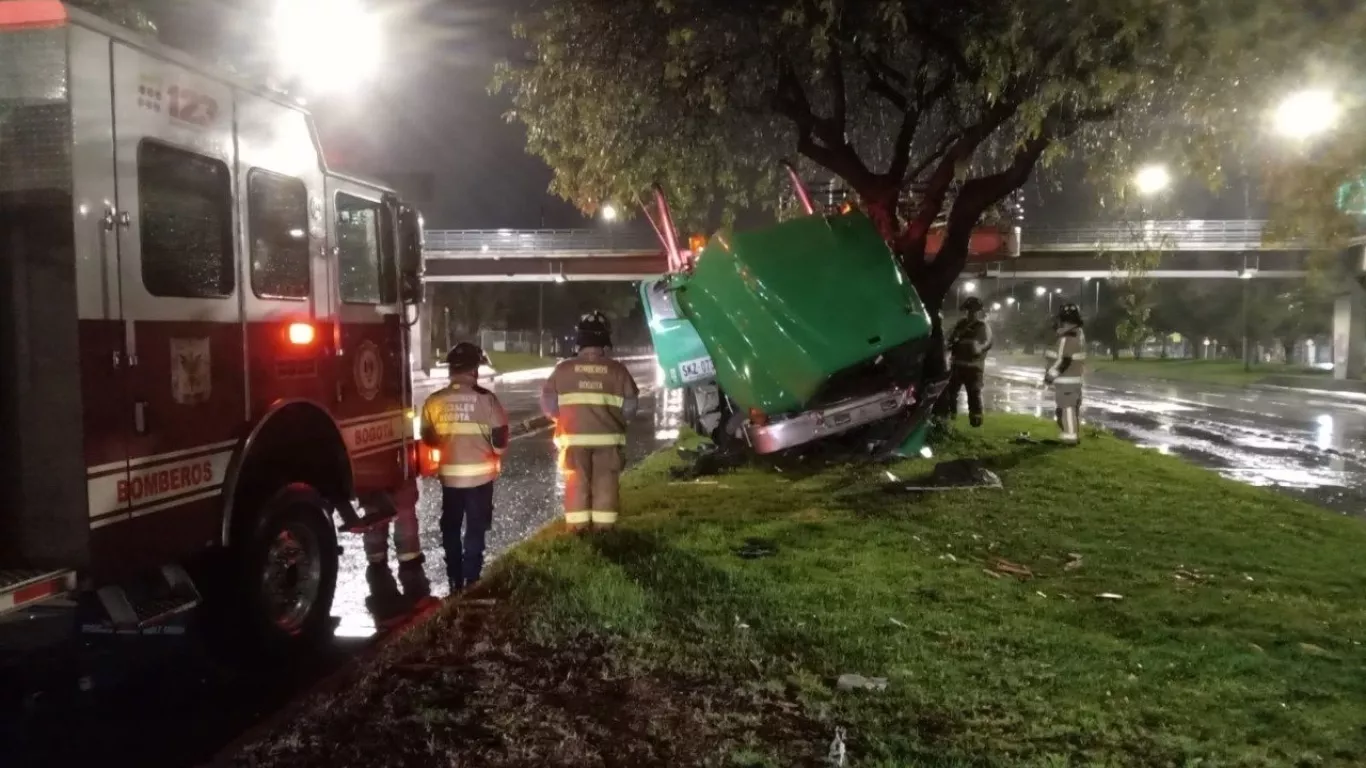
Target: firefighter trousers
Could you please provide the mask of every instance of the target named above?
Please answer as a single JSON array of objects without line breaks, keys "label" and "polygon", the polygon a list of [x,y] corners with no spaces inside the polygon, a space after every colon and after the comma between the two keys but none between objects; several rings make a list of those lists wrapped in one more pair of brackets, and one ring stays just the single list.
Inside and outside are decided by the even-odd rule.
[{"label": "firefighter trousers", "polygon": [[1058,381],[1053,384],[1055,399],[1055,415],[1060,428],[1060,438],[1062,442],[1073,444],[1079,442],[1080,417],[1079,413],[1082,402],[1082,385],[1081,380],[1075,381]]},{"label": "firefighter trousers", "polygon": [[572,446],[566,448],[564,457],[565,487],[564,506],[566,523],[572,527],[590,524],[605,527],[615,524],[619,511],[619,483],[624,464],[624,449],[620,446],[592,447]]},{"label": "firefighter trousers", "polygon": [[957,414],[959,391],[966,389],[968,412],[973,424],[981,424],[983,409],[982,393],[984,381],[984,372],[982,368],[970,365],[954,364],[952,368],[947,392],[941,395],[942,412],[952,418]]},{"label": "firefighter trousers", "polygon": [[472,488],[443,487],[440,527],[445,555],[447,574],[453,589],[474,584],[481,578],[485,558],[486,536],[492,525],[494,481]]},{"label": "firefighter trousers", "polygon": [[[399,564],[419,560],[422,556],[416,510],[418,497],[416,480],[394,494],[392,499],[397,512],[393,522],[396,553]],[[387,563],[389,543],[389,525],[381,525],[366,531],[363,535],[363,545],[369,562],[375,564]]]}]

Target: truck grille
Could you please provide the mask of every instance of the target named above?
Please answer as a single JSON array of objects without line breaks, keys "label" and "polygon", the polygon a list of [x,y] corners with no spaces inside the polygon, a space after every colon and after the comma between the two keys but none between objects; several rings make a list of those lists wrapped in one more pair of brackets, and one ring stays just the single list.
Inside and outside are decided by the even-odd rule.
[{"label": "truck grille", "polygon": [[808,409],[822,408],[847,399],[869,396],[895,388],[905,388],[918,380],[925,351],[929,342],[928,338],[911,340],[888,350],[879,357],[863,362],[840,371],[831,376],[808,405]]}]

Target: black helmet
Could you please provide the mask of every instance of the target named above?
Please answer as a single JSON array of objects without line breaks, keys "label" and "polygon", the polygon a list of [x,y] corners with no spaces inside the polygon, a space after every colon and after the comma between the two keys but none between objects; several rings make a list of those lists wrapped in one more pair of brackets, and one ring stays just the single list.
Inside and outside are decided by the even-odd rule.
[{"label": "black helmet", "polygon": [[1062,305],[1058,311],[1058,323],[1070,325],[1079,327],[1083,325],[1083,320],[1080,308],[1076,303],[1069,302]]},{"label": "black helmet", "polygon": [[961,303],[960,308],[963,312],[971,313],[984,311],[984,305],[981,299],[975,296],[970,296]]},{"label": "black helmet", "polygon": [[576,328],[576,344],[578,348],[599,347],[611,347],[611,330],[610,323],[604,314],[596,310],[581,316]]},{"label": "black helmet", "polygon": [[446,356],[446,361],[451,374],[477,373],[478,370],[484,359],[484,353],[478,345],[468,342],[460,342],[451,349]]}]

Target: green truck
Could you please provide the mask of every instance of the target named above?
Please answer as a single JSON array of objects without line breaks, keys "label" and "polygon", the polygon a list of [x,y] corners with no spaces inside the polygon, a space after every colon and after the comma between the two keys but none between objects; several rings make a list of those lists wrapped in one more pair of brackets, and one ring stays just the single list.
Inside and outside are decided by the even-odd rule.
[{"label": "green truck", "polygon": [[657,190],[658,217],[651,217],[669,253],[670,273],[641,283],[641,294],[666,387],[683,390],[687,425],[721,443],[746,444],[757,454],[771,454],[839,435],[862,436],[874,452],[908,455],[922,451],[932,405],[943,389],[942,366],[925,366],[933,326],[924,305],[871,221],[859,212],[819,215],[794,177],[807,214],[758,231],[720,230],[698,250],[681,252],[665,199]]}]

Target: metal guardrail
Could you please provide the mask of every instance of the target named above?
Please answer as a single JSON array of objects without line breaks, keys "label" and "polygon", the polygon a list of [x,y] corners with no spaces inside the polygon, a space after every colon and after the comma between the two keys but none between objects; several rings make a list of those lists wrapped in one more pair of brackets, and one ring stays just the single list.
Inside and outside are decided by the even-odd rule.
[{"label": "metal guardrail", "polygon": [[629,253],[656,252],[663,249],[654,232],[629,229],[598,228],[594,229],[530,230],[426,230],[425,235],[425,248],[428,253],[447,253],[461,257],[534,257],[548,254],[588,256]]},{"label": "metal guardrail", "polygon": [[[1128,250],[1198,251],[1238,251],[1296,249],[1300,243],[1266,243],[1262,235],[1267,222],[1260,220],[1153,220],[1121,223],[1095,223],[1050,227],[1024,227],[1022,234],[1022,252],[1086,252]],[[603,227],[592,229],[532,230],[429,230],[425,233],[427,253],[433,258],[474,258],[606,256],[657,252],[662,248],[654,233],[648,230]]]},{"label": "metal guardrail", "polygon": [[1022,251],[1043,252],[1080,252],[1142,250],[1181,251],[1241,251],[1295,249],[1304,245],[1296,241],[1278,242],[1264,242],[1263,235],[1267,222],[1262,220],[1150,220],[1131,222],[1031,228],[1023,229]]}]

